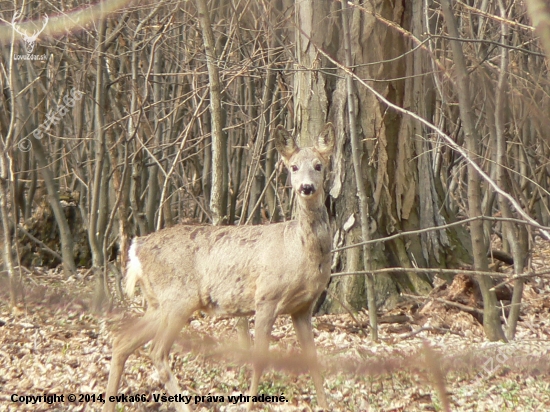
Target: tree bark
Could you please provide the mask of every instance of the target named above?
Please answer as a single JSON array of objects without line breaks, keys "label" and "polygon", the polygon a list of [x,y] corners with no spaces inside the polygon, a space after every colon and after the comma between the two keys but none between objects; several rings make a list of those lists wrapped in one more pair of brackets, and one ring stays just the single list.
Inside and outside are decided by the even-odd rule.
[{"label": "tree bark", "polygon": [[199,17],[205,49],[209,80],[210,94],[210,107],[212,130],[212,183],[210,203],[210,208],[212,212],[212,219],[214,225],[222,224],[227,218],[223,183],[224,181],[223,175],[224,169],[226,140],[224,135],[222,119],[221,90],[218,66],[217,54],[206,0],[196,0],[196,5],[199,13]]},{"label": "tree bark", "polygon": [[[370,241],[369,222],[370,217],[367,192],[362,173],[361,159],[363,158],[363,147],[359,141],[356,126],[357,123],[355,103],[356,99],[354,85],[351,75],[347,75],[346,80],[347,92],[348,96],[347,100],[349,120],[350,137],[352,149],[354,173],[356,182],[360,216],[362,240],[365,242]],[[366,274],[367,295],[370,325],[371,328],[370,333],[372,341],[378,341],[378,324],[374,281],[373,274]],[[342,21],[344,40],[345,58],[346,66],[350,69],[353,65],[351,50],[351,42],[349,30],[349,21],[348,16],[351,11],[346,0],[342,1]],[[364,268],[367,272],[372,269],[371,251],[370,245],[365,244],[363,247],[363,256]]]},{"label": "tree bark", "polygon": [[[11,229],[9,223],[9,213],[8,209],[10,189],[9,191],[10,174],[10,166],[11,160],[8,152],[8,148],[11,144],[13,132],[11,126],[6,139],[0,139],[0,218],[2,222],[1,234],[3,238],[0,241],[3,246],[2,250],[4,265],[8,275],[10,303],[11,308],[16,307],[17,301],[17,288],[12,250],[12,240]],[[12,92],[12,99],[14,95]]]},{"label": "tree bark", "polygon": [[[466,148],[473,161],[478,162],[479,150],[479,137],[475,128],[471,111],[472,103],[469,91],[469,79],[461,44],[459,40],[450,40],[456,69],[457,83],[456,87],[458,96],[460,113],[464,128]],[[484,328],[487,338],[491,341],[506,340],[502,327],[495,292],[490,290],[493,285],[491,279],[485,276],[477,276],[483,298],[484,306]],[[474,263],[475,270],[488,271],[487,250],[487,244],[484,238],[483,224],[482,220],[473,220],[470,225]],[[468,207],[470,217],[482,216],[481,204],[480,177],[474,167],[468,162]],[[442,0],[441,3],[444,16],[450,36],[457,39],[459,35],[449,0]]]},{"label": "tree bark", "polygon": [[[501,51],[501,58],[499,76],[496,89],[495,104],[496,155],[497,181],[499,187],[507,192],[512,193],[508,177],[507,145],[505,130],[507,102],[507,92],[508,88],[507,75],[509,63],[509,53],[507,48],[503,47]],[[502,221],[503,244],[508,243],[512,252],[514,263],[514,272],[519,275],[523,273],[525,266],[527,251],[527,236],[525,226],[517,225],[509,221]],[[524,279],[515,279],[510,311],[508,317],[507,327],[505,332],[508,339],[513,340],[515,335],[520,313]],[[499,207],[503,218],[514,218],[509,204],[505,197],[498,195]],[[508,25],[504,20],[501,24],[501,44],[508,44]],[[506,12],[503,2],[499,0],[501,17],[507,19]]]},{"label": "tree bark", "polygon": [[73,237],[59,197],[59,189],[57,183],[55,182],[53,174],[49,168],[49,163],[44,148],[39,140],[32,139],[32,148],[46,186],[48,196],[48,200],[53,212],[59,228],[61,244],[61,249],[63,260],[63,267],[65,275],[69,276],[76,273],[76,266],[73,255],[74,249]]},{"label": "tree bark", "polygon": [[[317,52],[317,47],[321,47],[330,52],[336,50],[335,37],[335,21],[330,12],[337,10],[337,4],[324,0],[307,0],[296,2],[296,17],[298,28],[296,35],[296,55],[298,62],[298,69],[294,76],[294,110],[295,118],[293,122],[298,133],[300,146],[310,146],[321,131],[329,117],[330,97],[329,93],[334,87],[334,78],[317,70],[322,67],[330,70],[331,64]],[[324,30],[318,30],[321,26]]]},{"label": "tree bark", "polygon": [[99,22],[97,44],[97,56],[94,115],[95,122],[94,126],[95,132],[95,153],[93,185],[91,191],[92,195],[90,201],[88,236],[92,254],[92,267],[96,277],[96,281],[94,301],[95,310],[99,312],[103,303],[109,294],[107,286],[104,280],[103,272],[98,269],[104,265],[104,258],[102,245],[103,234],[101,225],[103,221],[104,209],[106,209],[107,197],[102,187],[104,173],[105,173],[104,167],[106,147],[105,142],[105,118],[104,120],[106,98],[104,69],[105,65],[105,36],[107,27],[105,18],[101,18]]}]

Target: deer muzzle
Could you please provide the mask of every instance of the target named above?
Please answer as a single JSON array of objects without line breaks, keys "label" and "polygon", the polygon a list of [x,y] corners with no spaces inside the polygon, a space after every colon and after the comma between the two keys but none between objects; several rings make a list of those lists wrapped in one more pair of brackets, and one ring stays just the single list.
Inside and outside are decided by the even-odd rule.
[{"label": "deer muzzle", "polygon": [[313,195],[316,191],[315,186],[312,184],[301,184],[299,188],[299,193],[303,196],[309,196]]}]

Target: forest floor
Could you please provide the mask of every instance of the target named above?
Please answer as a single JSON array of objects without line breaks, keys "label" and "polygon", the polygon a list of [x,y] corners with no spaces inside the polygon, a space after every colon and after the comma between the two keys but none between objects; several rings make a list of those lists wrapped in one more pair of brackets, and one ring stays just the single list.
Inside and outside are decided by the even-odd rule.
[{"label": "forest floor", "polygon": [[[525,286],[522,310],[515,341],[507,344],[486,342],[482,327],[472,314],[445,304],[431,296],[409,300],[390,313],[383,313],[379,332],[380,343],[372,343],[368,336],[368,317],[366,313],[318,316],[314,318],[315,340],[324,371],[325,387],[331,411],[442,411],[441,393],[445,393],[452,411],[550,411],[550,278],[529,278]],[[143,313],[140,297],[124,304],[118,303],[108,316],[93,315],[90,306],[93,283],[92,276],[66,277],[55,271],[37,269],[24,276],[25,301],[16,312],[9,310],[6,287],[0,289],[0,411],[42,411],[49,410],[94,411],[101,409],[100,394],[104,393],[110,366],[112,330],[123,319]],[[232,403],[228,397],[246,394],[251,377],[250,354],[239,348],[235,320],[210,318],[197,313],[173,347],[171,365],[184,394],[191,395],[191,405],[198,411],[245,411],[244,403]],[[284,402],[258,402],[256,410],[291,411],[317,411],[316,395],[310,376],[304,371],[290,317],[280,317],[273,330],[271,349],[273,360],[261,379],[260,394],[285,397]],[[144,348],[131,355],[125,367],[119,394],[147,396],[146,402],[129,398],[118,406],[120,411],[174,410],[174,404],[152,398],[166,393]],[[466,285],[439,289],[437,297],[468,304],[456,296],[468,294]],[[550,246],[546,245],[535,252],[535,271],[550,267]],[[63,394],[63,402],[25,404],[23,398],[46,394]],[[68,402],[69,393],[76,395],[76,402]]]}]

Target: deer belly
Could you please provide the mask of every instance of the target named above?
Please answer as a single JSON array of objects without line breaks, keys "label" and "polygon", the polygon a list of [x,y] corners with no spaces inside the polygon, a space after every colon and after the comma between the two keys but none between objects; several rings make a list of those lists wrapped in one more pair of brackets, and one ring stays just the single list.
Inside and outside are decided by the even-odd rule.
[{"label": "deer belly", "polygon": [[202,285],[200,292],[201,304],[203,310],[209,313],[220,316],[240,316],[249,315],[254,313],[254,282],[250,282],[250,276],[246,268],[234,266],[215,265],[203,274]]}]

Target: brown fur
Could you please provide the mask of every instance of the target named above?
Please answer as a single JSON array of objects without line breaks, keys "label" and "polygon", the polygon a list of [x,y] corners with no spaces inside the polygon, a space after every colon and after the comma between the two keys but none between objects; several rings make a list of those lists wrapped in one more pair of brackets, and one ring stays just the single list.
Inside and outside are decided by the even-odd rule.
[{"label": "brown fur", "polygon": [[[116,394],[126,359],[135,349],[152,339],[150,355],[168,392],[173,395],[181,391],[168,365],[168,355],[175,338],[194,311],[199,310],[218,315],[231,316],[255,315],[256,341],[255,345],[256,357],[250,395],[256,395],[260,376],[264,367],[272,327],[277,315],[290,314],[299,340],[311,368],[320,407],[327,408],[322,378],[317,365],[311,322],[313,305],[327,285],[330,277],[330,262],[331,236],[327,212],[324,205],[323,176],[334,146],[334,129],[329,123],[319,137],[315,147],[300,149],[288,132],[279,126],[276,131],[275,144],[291,174],[292,187],[296,193],[297,205],[296,220],[263,226],[198,226],[178,225],[134,240],[130,252],[125,291],[131,295],[136,284],[140,284],[148,305],[146,313],[132,328],[132,333],[123,333],[117,336],[113,344],[113,355],[107,390],[107,397]],[[115,404],[107,401],[103,411],[114,411]],[[191,410],[185,405],[174,403],[179,410]]]}]

